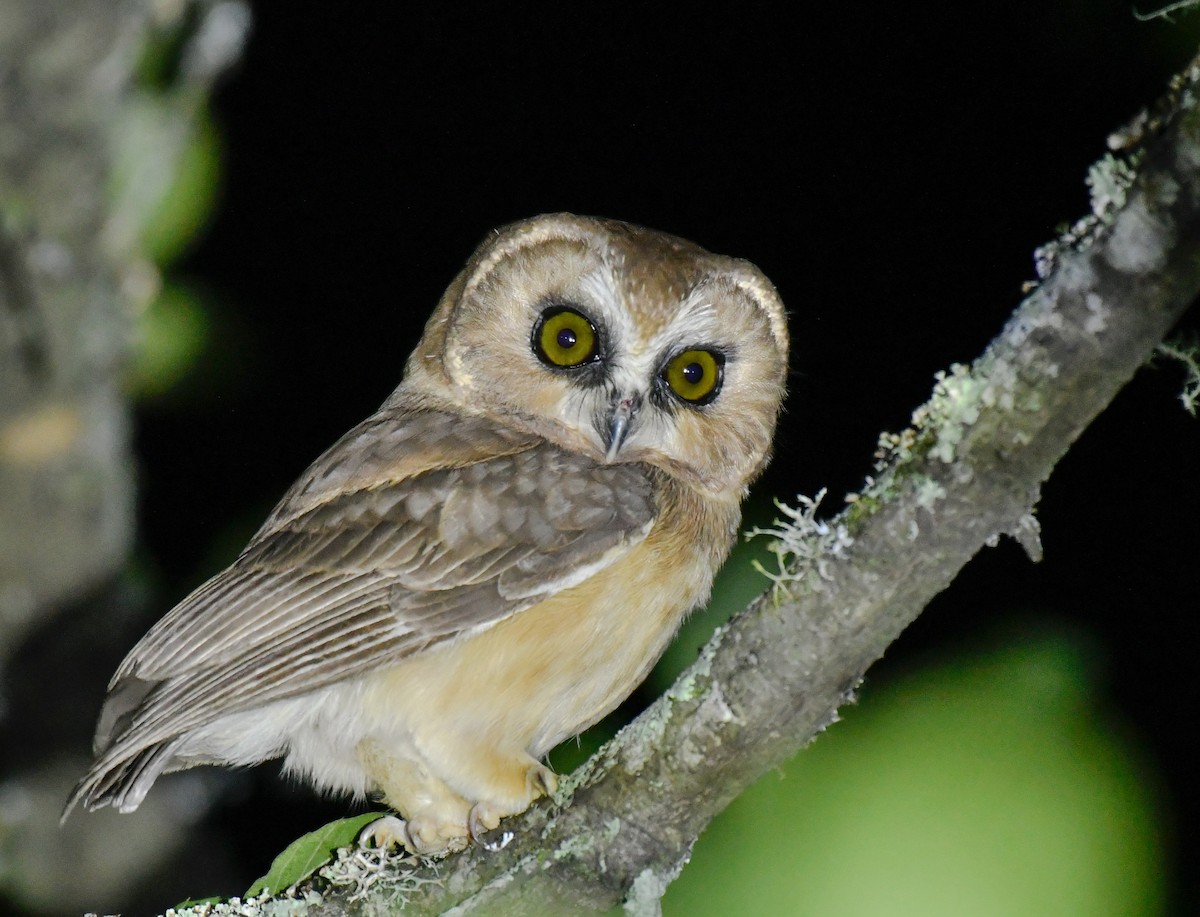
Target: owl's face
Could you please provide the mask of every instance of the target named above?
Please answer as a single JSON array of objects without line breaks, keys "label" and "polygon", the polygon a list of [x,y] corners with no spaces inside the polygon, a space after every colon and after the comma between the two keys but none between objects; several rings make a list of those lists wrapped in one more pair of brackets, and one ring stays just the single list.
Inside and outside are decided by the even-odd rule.
[{"label": "owl's face", "polygon": [[687,478],[708,492],[739,497],[766,461],[784,389],[787,359],[787,330],[782,306],[770,282],[750,263],[711,254],[683,240],[614,221],[553,214],[508,227],[483,244],[444,296],[410,362],[402,389],[450,401],[462,409],[501,418],[508,424],[605,462],[646,462]]}]

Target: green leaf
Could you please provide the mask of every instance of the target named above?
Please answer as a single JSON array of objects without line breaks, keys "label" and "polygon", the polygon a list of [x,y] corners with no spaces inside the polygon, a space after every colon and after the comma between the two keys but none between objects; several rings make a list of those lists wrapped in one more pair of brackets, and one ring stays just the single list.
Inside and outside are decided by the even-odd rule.
[{"label": "green leaf", "polygon": [[244,897],[257,896],[268,890],[272,893],[277,893],[305,879],[332,859],[338,849],[353,845],[362,829],[387,813],[368,813],[334,821],[295,840],[275,858],[268,872],[252,884]]}]

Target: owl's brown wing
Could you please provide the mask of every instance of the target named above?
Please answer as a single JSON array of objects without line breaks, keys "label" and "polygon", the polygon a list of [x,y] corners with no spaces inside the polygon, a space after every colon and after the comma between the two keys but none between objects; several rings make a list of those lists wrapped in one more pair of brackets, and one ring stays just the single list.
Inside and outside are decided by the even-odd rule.
[{"label": "owl's brown wing", "polygon": [[[97,762],[77,793],[92,808],[110,801],[104,794],[121,789],[104,776],[135,765],[139,757],[222,715],[311,691],[393,663],[442,641],[483,629],[589,577],[646,537],[655,513],[649,469],[639,464],[603,465],[538,440],[510,433],[483,420],[422,411],[395,411],[374,416],[342,439],[301,478],[238,560],[189,596],[154,627],[130,653],[114,677],[96,735]],[[428,435],[412,438],[413,424],[437,432],[440,464],[411,471],[412,452],[428,452]],[[391,452],[384,446],[409,440],[408,451]]]}]

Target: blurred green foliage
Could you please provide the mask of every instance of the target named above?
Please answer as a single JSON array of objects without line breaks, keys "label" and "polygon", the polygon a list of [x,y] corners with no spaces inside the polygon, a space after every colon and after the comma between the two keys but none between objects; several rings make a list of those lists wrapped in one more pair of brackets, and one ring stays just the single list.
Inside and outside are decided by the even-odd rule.
[{"label": "blurred green foliage", "polygon": [[136,330],[136,342],[127,371],[127,390],[136,398],[161,396],[171,389],[197,362],[209,337],[209,314],[201,298],[192,288],[168,281],[140,315]]},{"label": "blurred green foliage", "polygon": [[1159,914],[1165,908],[1162,840],[1146,772],[1131,742],[1098,710],[1082,647],[1062,636],[1040,636],[957,656],[887,684],[868,684],[860,705],[843,711],[845,719],[778,772],[765,775],[712,823],[695,847],[693,858],[664,898],[664,914],[872,915],[1079,917]]},{"label": "blurred green foliage", "polygon": [[[215,210],[220,182],[222,148],[204,96],[179,73],[180,56],[186,38],[196,25],[194,13],[151,36],[138,69],[137,93],[116,133],[116,155],[109,189],[120,237],[130,241],[145,260],[141,282],[133,285],[133,299],[140,299],[127,384],[130,394],[139,398],[161,396],[173,388],[199,360],[210,333],[209,308],[198,291],[175,282],[170,270],[204,229]],[[180,111],[190,111],[190,117],[180,118]]]},{"label": "blurred green foliage", "polygon": [[192,132],[180,150],[176,162],[175,171],[161,198],[150,203],[143,215],[141,239],[146,254],[160,267],[173,263],[207,223],[215,207],[220,174],[220,144],[218,134],[207,112],[202,109],[197,114],[191,127]]},{"label": "blurred green foliage", "polygon": [[[207,116],[200,114],[191,126],[191,134],[179,144],[176,156],[140,162],[134,156],[124,159],[114,178],[115,192],[127,218],[133,222],[139,248],[160,275],[156,292],[138,313],[127,380],[128,391],[136,398],[161,396],[173,388],[200,359],[210,335],[210,309],[197,289],[173,281],[169,269],[206,224],[213,210],[219,178],[220,147],[215,130]],[[168,125],[155,117],[159,104],[148,99],[142,114],[145,144],[177,142],[166,136]],[[170,161],[170,174],[147,177],[146,172],[163,168],[163,161]]]}]

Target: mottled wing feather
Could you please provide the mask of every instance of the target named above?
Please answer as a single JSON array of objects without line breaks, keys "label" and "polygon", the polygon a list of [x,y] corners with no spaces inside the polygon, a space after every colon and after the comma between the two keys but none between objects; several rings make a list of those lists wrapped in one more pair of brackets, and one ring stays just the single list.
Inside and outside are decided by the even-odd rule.
[{"label": "mottled wing feather", "polygon": [[[151,744],[166,741],[227,713],[316,689],[395,662],[440,641],[489,625],[585,578],[642,539],[653,521],[654,507],[648,468],[638,465],[603,465],[539,441],[520,440],[483,422],[424,412],[401,412],[360,425],[317,462],[289,494],[235,564],[189,596],[135,647],[115,677],[110,702],[135,696],[135,710],[106,710],[101,725],[124,727],[96,740],[108,760],[128,759]],[[473,461],[377,482],[384,469],[404,466],[376,444],[415,441],[393,427],[408,424],[438,431],[439,443],[458,460],[466,453]],[[373,471],[365,475],[338,453],[357,450],[369,457]],[[458,449],[448,427],[472,444]],[[480,441],[503,454],[479,455]],[[122,685],[132,678],[140,688],[131,695]]]},{"label": "mottled wing feather", "polygon": [[538,444],[541,440],[477,416],[451,415],[441,411],[405,407],[401,401],[384,408],[348,431],[297,479],[257,533],[251,544],[290,520],[326,501],[331,494],[366,490],[386,482],[406,480],[431,469],[462,467],[495,457],[514,454]]}]

